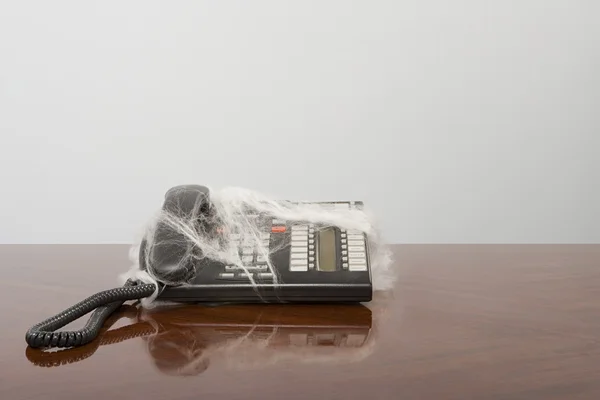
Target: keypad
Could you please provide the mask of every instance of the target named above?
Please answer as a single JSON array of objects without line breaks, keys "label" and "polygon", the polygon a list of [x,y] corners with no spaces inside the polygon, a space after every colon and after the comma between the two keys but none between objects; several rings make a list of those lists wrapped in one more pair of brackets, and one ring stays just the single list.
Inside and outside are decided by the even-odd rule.
[{"label": "keypad", "polygon": [[[266,222],[264,229],[256,238],[244,238],[239,234],[231,234],[230,238],[235,246],[239,246],[239,252],[244,268],[234,265],[226,265],[218,277],[225,279],[248,279],[247,270],[256,280],[267,279],[273,279],[273,275],[267,267],[269,256],[258,252],[255,245],[257,240],[264,246],[268,248],[273,237],[278,236],[289,240],[289,272],[305,272],[317,268],[316,252],[318,228],[309,223],[293,225],[289,225],[285,220],[275,218],[261,221]],[[341,250],[340,258],[342,269],[348,271],[367,271],[366,235],[361,230],[347,230],[341,229],[338,237]],[[337,203],[321,204],[324,208],[334,212],[340,210],[349,210],[363,206],[354,202],[341,202]]]},{"label": "keypad", "polygon": [[314,268],[314,257],[312,257],[309,263],[309,256],[308,252],[310,247],[314,255],[314,227],[307,225],[293,225],[291,228],[290,238],[291,236],[290,257],[290,271],[295,272],[303,272],[308,271],[309,268]]},{"label": "keypad", "polygon": [[[235,246],[240,246],[240,254],[243,267],[238,265],[226,265],[223,272],[219,274],[219,278],[224,279],[248,280],[249,276],[246,272],[253,274],[254,279],[273,279],[273,274],[269,272],[267,264],[268,256],[259,253],[255,241],[256,239],[246,238],[242,241],[241,234],[231,234],[230,238]],[[271,226],[267,226],[264,231],[260,233],[257,239],[260,240],[261,244],[268,249],[272,234]],[[277,225],[283,227],[282,231],[285,232],[285,224],[283,225]]]},{"label": "keypad", "polygon": [[365,237],[364,233],[358,230],[342,230],[341,234],[342,250],[342,267],[344,270],[357,271],[367,271],[366,248]]}]

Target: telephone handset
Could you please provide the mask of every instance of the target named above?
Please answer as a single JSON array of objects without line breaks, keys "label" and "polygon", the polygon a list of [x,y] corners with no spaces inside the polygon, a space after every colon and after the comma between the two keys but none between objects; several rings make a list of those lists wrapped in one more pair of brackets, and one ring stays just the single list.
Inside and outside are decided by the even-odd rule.
[{"label": "telephone handset", "polygon": [[[244,210],[244,215],[253,220],[263,245],[269,250],[267,255],[247,245],[237,232],[223,232],[216,209],[211,202],[209,189],[199,185],[174,186],[166,192],[162,207],[166,215],[172,215],[175,221],[167,219],[158,222],[151,236],[141,241],[139,256],[139,266],[142,271],[151,271],[158,282],[158,299],[172,302],[213,303],[356,303],[372,301],[372,291],[368,239],[365,233],[306,221],[289,221],[251,209]],[[157,291],[157,285],[129,279],[123,287],[100,292],[56,315],[33,326],[26,334],[26,342],[32,347],[77,347],[90,342],[97,336],[105,320],[126,301],[149,297]],[[192,246],[182,231],[175,228],[178,219],[188,221],[197,235],[218,239],[224,235],[231,235],[226,238],[237,246],[242,265],[218,261],[203,256],[199,248]],[[355,201],[313,203],[324,208],[333,210],[362,209],[362,202]],[[60,328],[92,311],[93,312],[83,330],[55,332]]]},{"label": "telephone handset", "polygon": [[[199,266],[189,262],[182,264],[182,260],[201,259],[200,249],[195,248],[189,249],[189,241],[184,234],[164,221],[158,221],[152,239],[152,245],[150,251],[147,247],[148,238],[144,238],[141,243],[139,254],[139,262],[141,270],[147,270],[150,266],[158,277],[168,281],[185,282],[192,278]],[[176,218],[184,220],[197,219],[194,227],[204,235],[214,235],[215,226],[210,226],[215,222],[213,216],[214,212],[210,204],[208,188],[198,185],[181,185],[169,189],[165,195],[162,210]],[[197,254],[190,258],[187,253],[191,251]],[[173,265],[179,265],[177,269],[169,268]],[[152,261],[152,266],[147,265],[148,260]],[[147,250],[152,254],[146,254]]]}]

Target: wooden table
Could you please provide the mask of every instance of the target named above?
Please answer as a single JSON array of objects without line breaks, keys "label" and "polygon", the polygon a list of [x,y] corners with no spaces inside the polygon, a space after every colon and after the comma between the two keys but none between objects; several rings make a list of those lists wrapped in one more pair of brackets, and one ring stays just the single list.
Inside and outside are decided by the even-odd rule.
[{"label": "wooden table", "polygon": [[81,348],[50,354],[26,348],[24,333],[33,324],[98,291],[117,285],[117,275],[128,268],[127,246],[111,245],[54,246],[50,245],[0,246],[3,277],[1,284],[0,399],[347,399],[600,399],[600,246],[394,246],[399,277],[394,292],[377,294],[373,302],[364,306],[283,306],[180,307],[142,311],[132,306],[124,307],[109,321],[110,329],[97,340]]}]

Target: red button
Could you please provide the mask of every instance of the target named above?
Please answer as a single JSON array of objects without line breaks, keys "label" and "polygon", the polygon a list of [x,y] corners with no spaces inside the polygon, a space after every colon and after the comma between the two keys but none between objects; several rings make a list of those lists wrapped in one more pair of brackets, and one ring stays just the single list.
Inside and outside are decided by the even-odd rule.
[{"label": "red button", "polygon": [[275,233],[282,233],[286,231],[286,227],[284,226],[273,226],[272,228],[272,232]]}]

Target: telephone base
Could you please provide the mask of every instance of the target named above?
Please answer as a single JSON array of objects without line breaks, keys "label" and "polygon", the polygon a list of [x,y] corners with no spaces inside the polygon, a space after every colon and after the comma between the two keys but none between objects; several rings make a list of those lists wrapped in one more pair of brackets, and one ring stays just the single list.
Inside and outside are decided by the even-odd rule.
[{"label": "telephone base", "polygon": [[259,285],[255,287],[249,284],[238,284],[230,284],[216,285],[210,284],[204,285],[166,286],[159,296],[159,300],[187,303],[216,303],[224,301],[230,303],[355,303],[370,302],[372,298],[372,284],[346,284],[342,285],[330,284],[305,284]]}]

